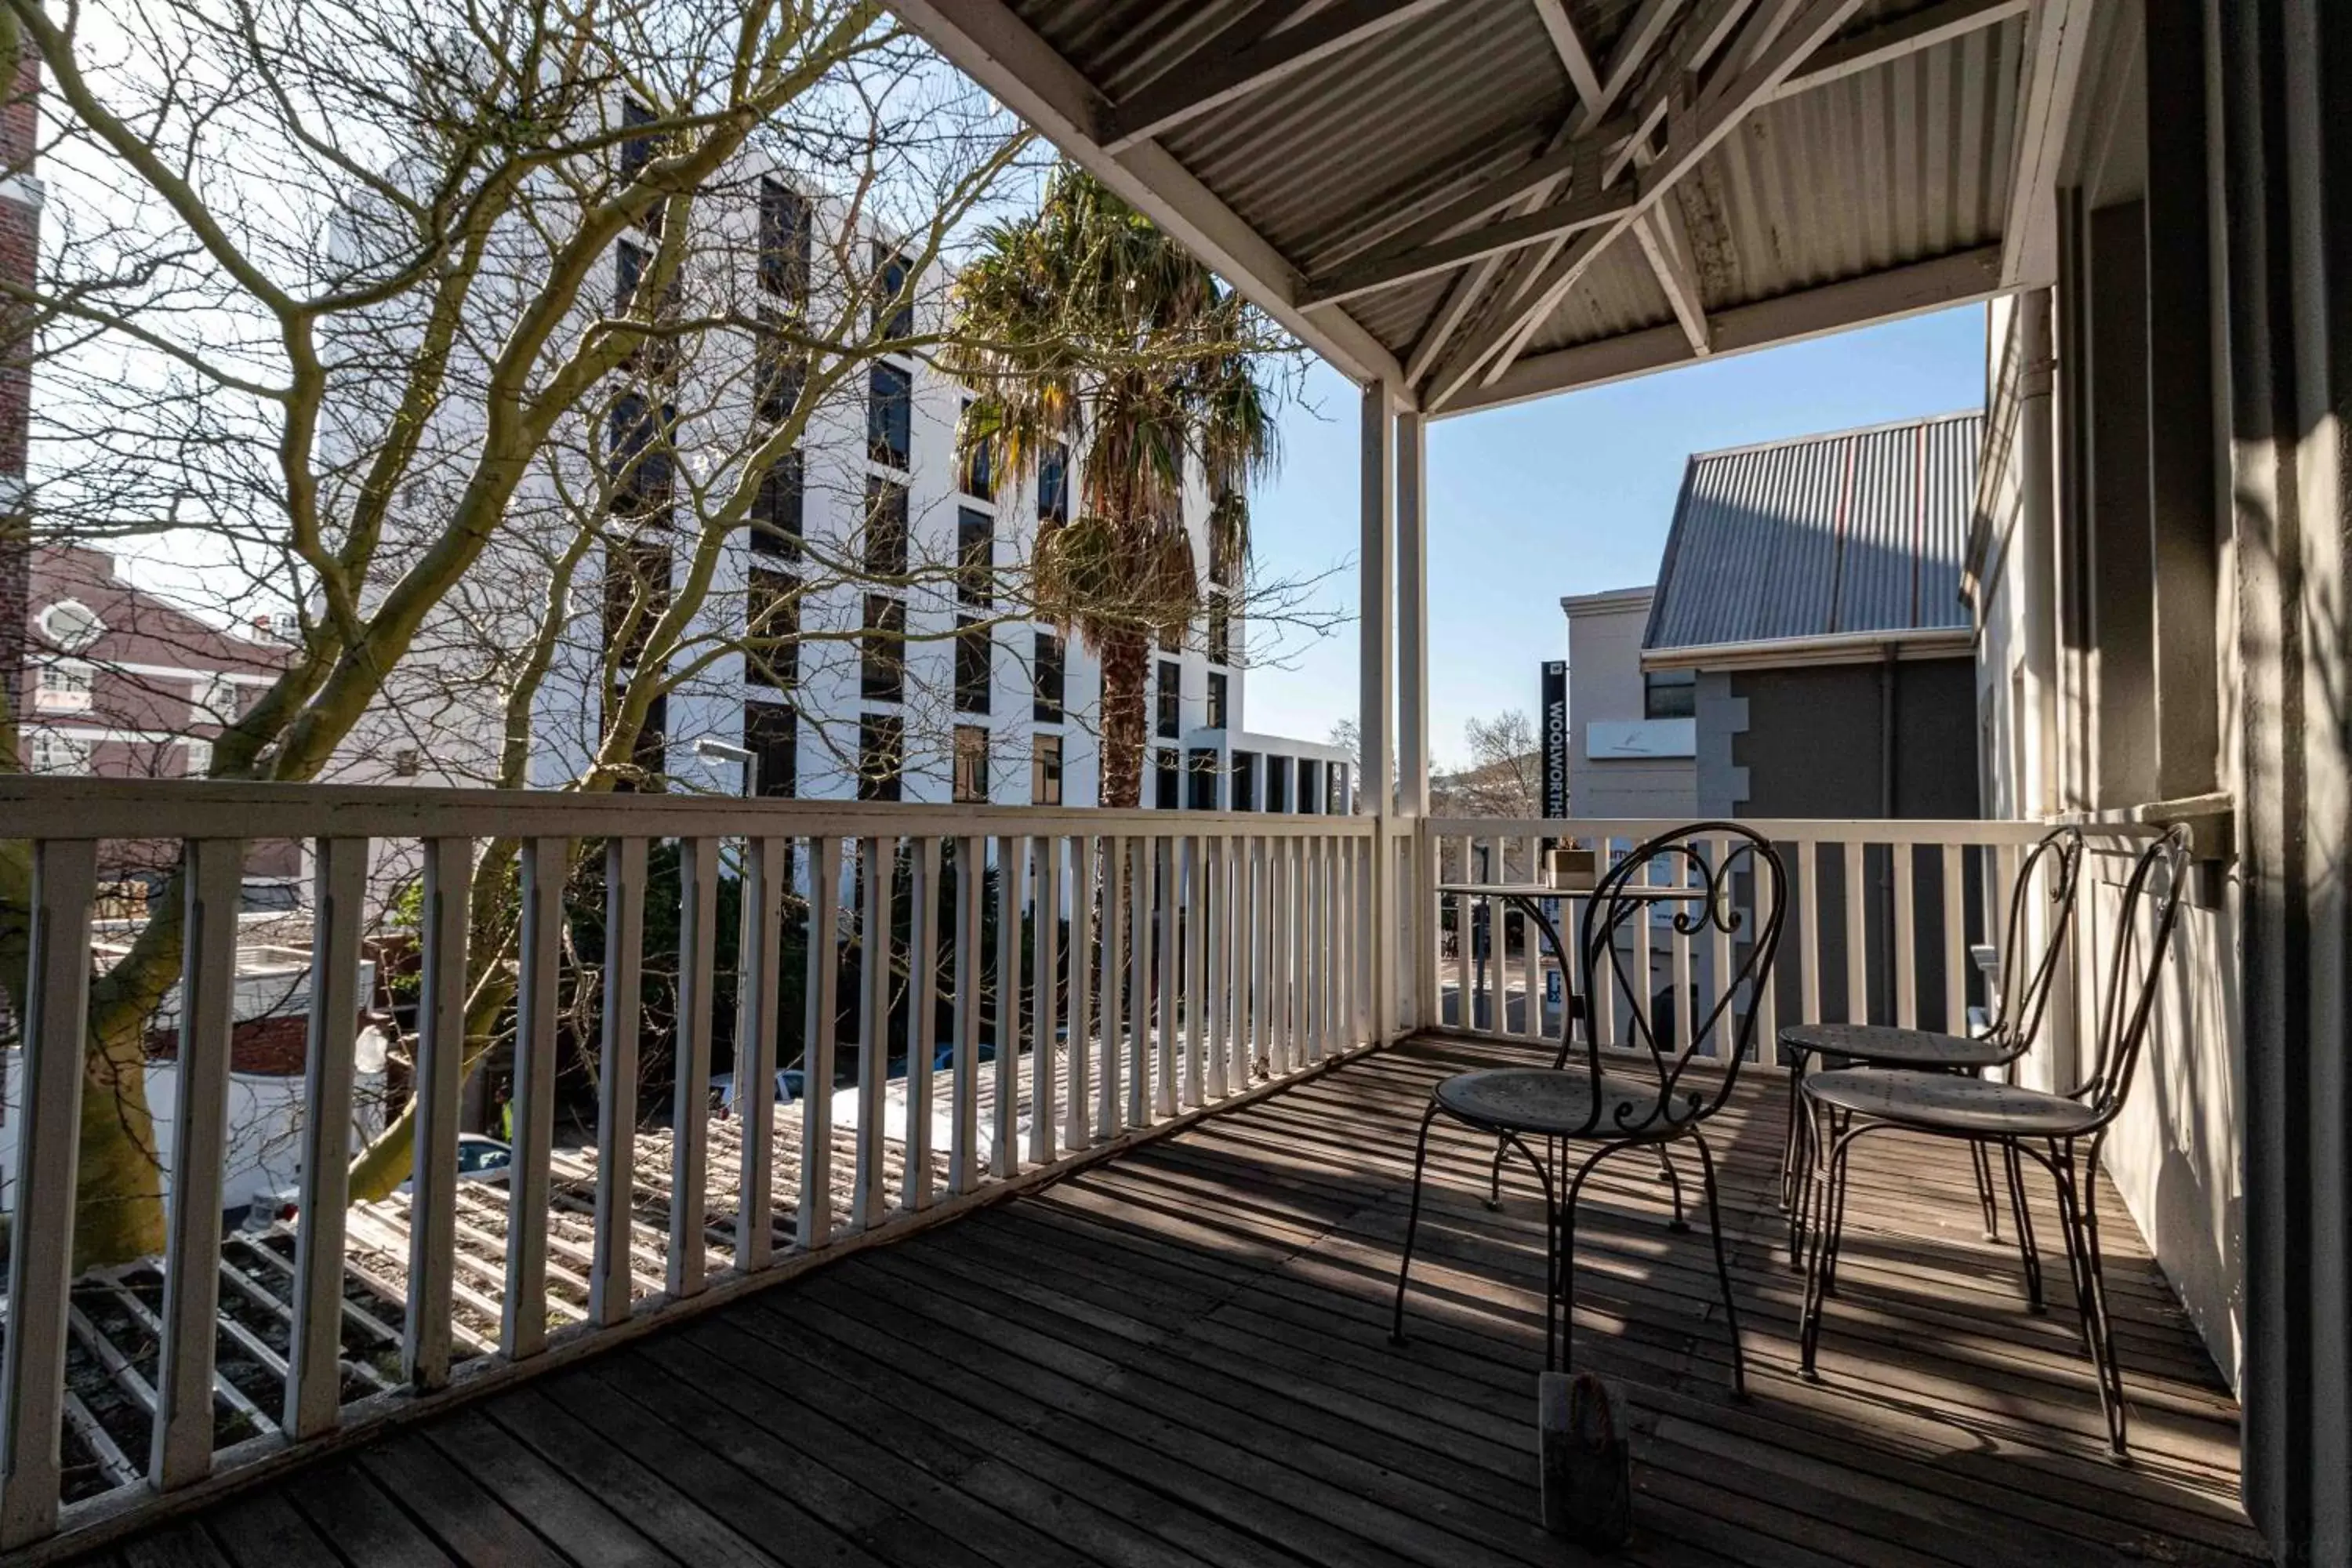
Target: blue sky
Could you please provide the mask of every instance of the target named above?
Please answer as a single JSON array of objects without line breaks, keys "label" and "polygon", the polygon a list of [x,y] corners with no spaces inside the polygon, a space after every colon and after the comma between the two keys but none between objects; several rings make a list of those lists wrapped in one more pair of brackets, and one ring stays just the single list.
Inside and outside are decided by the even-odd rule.
[{"label": "blue sky", "polygon": [[[1689,453],[1981,405],[1984,355],[1984,310],[1969,307],[1434,424],[1430,437],[1432,696],[1433,750],[1439,763],[1461,758],[1464,721],[1515,707],[1534,712],[1541,661],[1566,656],[1561,595],[1652,582]],[[1253,500],[1253,543],[1268,580],[1322,576],[1314,602],[1353,614],[1358,595],[1358,396],[1351,384],[1318,364],[1307,378],[1306,405],[1284,413],[1282,470]],[[1250,730],[1319,740],[1357,708],[1357,630],[1352,619],[1318,638],[1294,627],[1247,677],[1244,721]]]}]

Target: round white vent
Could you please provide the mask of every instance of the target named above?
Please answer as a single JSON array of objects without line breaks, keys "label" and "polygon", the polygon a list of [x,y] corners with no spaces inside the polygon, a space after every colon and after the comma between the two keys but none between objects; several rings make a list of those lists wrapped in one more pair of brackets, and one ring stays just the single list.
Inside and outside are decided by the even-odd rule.
[{"label": "round white vent", "polygon": [[79,652],[89,647],[107,628],[94,611],[78,600],[67,599],[48,605],[39,613],[37,623],[43,637],[52,644],[68,652]]}]

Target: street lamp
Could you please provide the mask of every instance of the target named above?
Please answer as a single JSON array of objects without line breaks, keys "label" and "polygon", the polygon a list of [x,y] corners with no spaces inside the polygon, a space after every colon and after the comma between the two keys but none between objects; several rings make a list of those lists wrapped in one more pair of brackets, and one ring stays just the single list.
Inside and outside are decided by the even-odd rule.
[{"label": "street lamp", "polygon": [[756,752],[745,747],[718,739],[706,737],[694,742],[694,753],[708,765],[713,766],[724,763],[735,763],[740,765],[742,781],[740,793],[746,798],[756,798],[759,794],[759,758]]}]

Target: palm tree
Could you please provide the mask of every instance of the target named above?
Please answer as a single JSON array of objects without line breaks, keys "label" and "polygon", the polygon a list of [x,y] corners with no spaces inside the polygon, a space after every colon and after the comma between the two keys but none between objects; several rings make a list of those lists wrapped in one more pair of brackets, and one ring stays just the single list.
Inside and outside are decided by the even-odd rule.
[{"label": "palm tree", "polygon": [[1103,805],[1129,808],[1139,803],[1145,731],[1145,688],[1153,638],[1181,637],[1199,612],[1202,583],[1183,519],[1189,481],[1209,499],[1210,576],[1235,586],[1248,555],[1248,487],[1276,462],[1271,393],[1259,375],[1265,355],[1279,351],[1268,324],[1184,249],[1084,171],[1066,163],[1053,174],[1034,216],[989,227],[953,289],[957,321],[941,362],[976,394],[958,435],[966,458],[985,454],[991,472],[1024,487],[1050,458],[1080,477],[1062,516],[1041,517],[1033,565],[1039,610],[1095,649],[1102,668]]}]

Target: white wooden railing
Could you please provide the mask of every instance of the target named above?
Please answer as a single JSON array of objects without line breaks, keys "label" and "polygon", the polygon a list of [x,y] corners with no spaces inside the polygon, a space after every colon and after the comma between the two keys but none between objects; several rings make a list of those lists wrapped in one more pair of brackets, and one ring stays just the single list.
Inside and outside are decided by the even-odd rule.
[{"label": "white wooden railing", "polygon": [[[1334,1062],[1370,1039],[1375,826],[1365,819],[166,784],[0,777],[0,838],[30,843],[33,889],[16,1134],[5,1361],[0,1363],[0,1547],[17,1548],[128,1514],[459,1386],[503,1378],[1116,1150],[1129,1141]],[[154,1115],[170,1127],[165,1253],[79,1277],[70,1264],[92,970],[91,910],[119,844],[179,853],[186,927],[178,973],[178,1069]],[[224,1235],[222,1110],[230,1059],[236,911],[245,847],[256,839],[300,840],[311,865],[312,962],[298,1218],[269,1236]],[[410,1192],[370,1205],[351,1201],[349,1133],[362,956],[403,866],[421,879]],[[457,1180],[474,867],[492,842],[518,845],[509,974],[515,1143],[504,1192]],[[676,1023],[664,1035],[639,1016],[651,847],[675,843],[678,868]],[[710,1096],[721,882],[740,878],[735,1114],[714,1117]],[[583,1024],[566,890],[581,844],[602,841],[603,974],[592,1023]],[[788,902],[807,932],[799,1103],[775,1106]],[[557,1138],[557,1073],[577,1056],[593,1061],[598,1095],[589,1137]],[[671,1104],[640,1106],[640,1048],[649,1039],[675,1053]],[[96,1319],[147,1324],[152,1344],[127,1345]],[[857,995],[836,994],[845,949],[859,949]],[[255,1397],[254,1366],[277,1378],[277,1397]],[[1392,867],[1407,869],[1412,837],[1391,837]]]},{"label": "white wooden railing", "polygon": [[[1752,997],[1735,997],[1736,1012],[1757,1008],[1759,1055],[1770,1063],[1778,1025],[1802,1020],[1878,1022],[1941,1029],[1963,1023],[1985,997],[1982,970],[1992,961],[2024,851],[2050,828],[2033,822],[1741,820],[1775,845],[1788,874],[1789,901],[1772,979]],[[1416,952],[1417,1019],[1425,1026],[1550,1048],[1560,1038],[1557,1000],[1580,982],[1558,976],[1549,951],[1496,900],[1436,893],[1446,883],[1526,879],[1546,843],[1570,842],[1601,850],[1601,865],[1683,824],[1662,820],[1569,818],[1543,820],[1432,819],[1422,825],[1419,871],[1428,921]],[[1713,1013],[1722,977],[1735,973],[1732,934],[1715,928],[1684,935],[1661,910],[1650,919],[1646,946],[1625,945],[1625,973],[1651,996],[1696,999],[1672,1008],[1675,1048],[1690,1047],[1692,1020]],[[1591,1006],[1610,1045],[1632,1040],[1614,973],[1601,965]],[[1559,899],[1554,916],[1572,963],[1585,899]],[[2049,1049],[2065,1058],[2073,1021],[2062,1006],[2051,1019]],[[2105,826],[2087,831],[2099,847],[2115,848],[2146,829]],[[1706,838],[1687,839],[1713,859]]]},{"label": "white wooden railing", "polygon": [[[1547,839],[1624,850],[1673,825],[1641,821],[1423,821],[141,783],[0,777],[0,838],[31,849],[31,937],[13,1101],[1,1109],[12,1238],[0,1385],[0,1550],[62,1544],[459,1390],[488,1386],[1084,1163],[1419,1026],[1550,1046],[1559,1037],[1545,955],[1500,910],[1434,890],[1446,881],[1526,878]],[[1865,1017],[1934,1027],[1966,1018],[2034,823],[1756,821],[1786,860],[1790,904],[1773,981],[1736,1004],[1759,1011],[1759,1041],[1790,1019]],[[184,936],[176,967],[177,1064],[157,1102],[169,1205],[163,1253],[77,1273],[70,1261],[94,958],[91,912],[125,844],[180,867]],[[226,1229],[222,1211],[238,889],[247,844],[299,840],[310,867],[312,945],[296,1219],[251,1235]],[[355,1203],[348,1179],[362,967],[404,878],[415,881],[415,1013],[409,1046],[417,1131],[405,1194]],[[500,910],[514,1106],[512,1164],[502,1189],[457,1180],[475,908]],[[1626,973],[1674,997],[1678,1045],[1734,969],[1731,933],[1681,934],[1658,919]],[[647,948],[648,887],[676,854],[676,951]],[[477,864],[490,847],[513,847],[513,881],[485,904],[472,897]],[[597,1094],[558,1135],[559,1074],[590,1065]],[[674,1018],[640,1016],[646,963],[676,966]],[[668,1104],[639,1104],[646,1047],[672,1054]],[[713,1110],[712,1057],[732,1022],[735,1106]],[[740,909],[738,950],[719,952],[728,883]],[[780,1106],[777,1067],[798,1065],[804,1093]],[[1594,1011],[1615,1030],[1622,1009],[1605,979]],[[1571,942],[1582,900],[1565,897],[1557,910]]]}]

